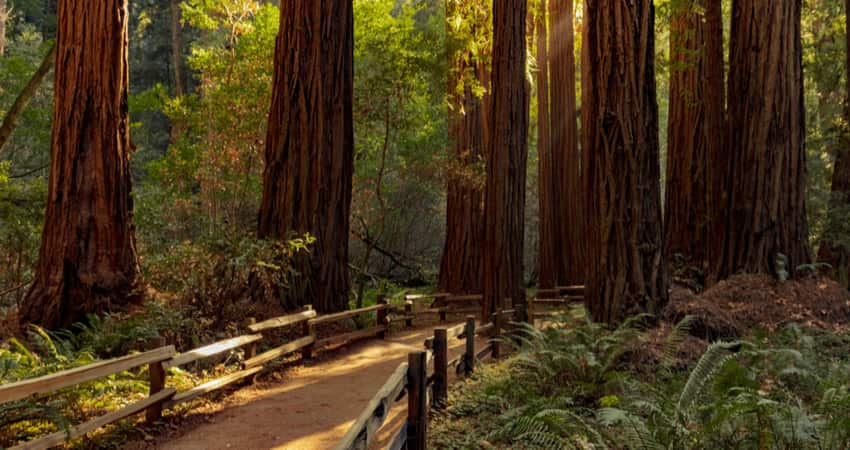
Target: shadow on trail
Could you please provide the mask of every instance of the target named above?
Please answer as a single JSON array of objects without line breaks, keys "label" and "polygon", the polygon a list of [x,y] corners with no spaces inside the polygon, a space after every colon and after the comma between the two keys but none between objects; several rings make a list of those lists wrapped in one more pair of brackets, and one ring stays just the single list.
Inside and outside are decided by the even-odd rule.
[{"label": "shadow on trail", "polygon": [[[210,423],[204,423],[159,446],[162,450],[291,449],[305,450],[333,448],[396,367],[406,359],[409,352],[424,350],[423,343],[426,338],[432,336],[434,327],[394,332],[384,340],[374,339],[360,342],[329,352],[323,359],[292,369],[291,375],[279,385],[260,385],[253,389],[234,393],[237,403],[210,417]],[[383,448],[404,422],[407,402],[403,399],[393,407],[372,448]],[[463,340],[454,339],[450,343],[450,359],[463,352]]]}]

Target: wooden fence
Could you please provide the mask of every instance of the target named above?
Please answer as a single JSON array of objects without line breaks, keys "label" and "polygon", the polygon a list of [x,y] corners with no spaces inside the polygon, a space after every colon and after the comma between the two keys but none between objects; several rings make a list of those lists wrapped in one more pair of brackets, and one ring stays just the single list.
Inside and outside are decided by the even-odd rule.
[{"label": "wooden fence", "polygon": [[[249,324],[245,334],[178,354],[173,346],[166,346],[142,353],[122,357],[0,386],[0,404],[52,393],[59,390],[147,365],[149,373],[149,395],[144,399],[86,422],[13,447],[8,450],[33,450],[46,449],[83,436],[104,426],[143,412],[149,422],[160,419],[164,410],[244,380],[251,380],[274,360],[299,352],[304,359],[310,358],[315,350],[369,337],[384,337],[392,321],[403,321],[405,326],[411,327],[418,314],[437,313],[444,322],[448,314],[460,313],[469,309],[456,309],[451,305],[481,301],[481,295],[454,296],[450,294],[408,295],[402,309],[389,305],[381,295],[376,305],[329,315],[320,316],[309,306],[300,312]],[[408,399],[408,422],[394,441],[394,448],[424,449],[427,424],[427,410],[430,404],[444,405],[447,398],[448,367],[454,367],[460,375],[469,375],[474,369],[476,361],[489,356],[500,357],[499,337],[514,309],[492,314],[490,323],[476,327],[474,316],[468,316],[466,323],[450,329],[438,328],[434,336],[425,341],[426,350],[409,355],[409,362],[400,365],[372,400],[337,448],[361,448],[370,442],[394,402],[406,395]],[[182,392],[167,386],[168,369],[185,365],[243,348],[244,358],[238,370]],[[371,327],[319,339],[316,332],[317,326],[355,317],[375,312],[376,324]],[[258,344],[266,338],[261,332],[278,329],[300,327],[300,337],[257,354]],[[465,353],[458,358],[448,362],[448,339],[466,339]],[[443,306],[434,305],[417,312],[414,303],[420,300],[442,301]],[[552,306],[550,300],[531,299],[528,305],[530,316],[535,318],[538,313],[531,313],[536,304]],[[486,346],[476,351],[474,338],[477,334],[491,337]],[[569,287],[558,290],[559,294],[582,287]],[[428,389],[433,390],[433,395],[428,396]],[[430,364],[434,370],[428,375]]]},{"label": "wooden fence", "polygon": [[[389,326],[389,312],[394,308],[381,297],[376,305],[335,314],[320,316],[309,305],[304,311],[247,325],[248,333],[178,354],[173,346],[167,346],[146,352],[100,362],[40,377],[0,386],[0,404],[11,402],[54,392],[69,387],[147,365],[149,372],[149,395],[142,400],[79,425],[13,447],[8,450],[27,450],[46,449],[82,436],[99,428],[144,411],[148,422],[160,419],[164,409],[169,409],[203,395],[247,379],[251,379],[265,368],[268,363],[280,358],[300,351],[303,358],[309,358],[314,350],[372,336],[383,337]],[[185,391],[181,392],[167,386],[167,370],[242,348],[245,356],[238,370]],[[315,327],[373,312],[377,314],[376,326],[319,339]],[[298,326],[302,329],[301,337],[272,348],[260,354],[256,353],[258,344],[264,337],[262,331]]]},{"label": "wooden fence", "polygon": [[[400,364],[364,409],[334,449],[339,450],[366,450],[373,441],[388,415],[393,404],[407,397],[407,420],[388,446],[389,450],[423,450],[427,448],[427,436],[428,414],[431,408],[441,409],[447,407],[449,369],[454,368],[459,376],[468,376],[473,373],[477,362],[489,357],[496,358],[501,357],[501,341],[513,330],[509,319],[524,317],[533,323],[535,318],[543,318],[564,312],[563,308],[576,301],[583,300],[584,286],[567,286],[538,292],[528,298],[527,315],[512,309],[500,311],[492,314],[488,323],[476,327],[476,316],[467,316],[466,323],[450,328],[436,328],[433,336],[424,341],[425,351],[409,353],[407,362]],[[407,295],[406,311],[413,311],[412,302],[419,300],[443,300],[452,298],[450,294]],[[450,339],[464,339],[465,343],[463,354],[452,360],[447,360]],[[436,312],[444,322],[446,313],[455,312],[446,307],[432,308],[424,312]],[[488,336],[487,344],[481,348],[476,348],[475,336]],[[458,301],[479,300],[481,296],[464,296]],[[541,294],[555,298],[537,298]],[[537,311],[537,307],[541,307],[548,311]]]}]

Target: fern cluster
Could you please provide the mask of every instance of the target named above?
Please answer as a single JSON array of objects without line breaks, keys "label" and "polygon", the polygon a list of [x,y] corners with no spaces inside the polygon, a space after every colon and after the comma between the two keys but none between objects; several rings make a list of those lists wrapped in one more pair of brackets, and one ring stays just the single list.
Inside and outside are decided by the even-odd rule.
[{"label": "fern cluster", "polygon": [[773,335],[756,335],[749,341],[712,343],[697,362],[685,370],[674,369],[676,354],[687,334],[692,319],[686,318],[667,334],[655,373],[631,369],[626,355],[644,350],[635,345],[645,340],[636,326],[642,318],[636,318],[613,330],[583,321],[542,329],[524,328],[513,357],[486,368],[467,383],[455,387],[448,411],[436,420],[431,437],[434,448],[575,449],[850,449],[850,370],[850,337],[802,329],[792,325]]}]

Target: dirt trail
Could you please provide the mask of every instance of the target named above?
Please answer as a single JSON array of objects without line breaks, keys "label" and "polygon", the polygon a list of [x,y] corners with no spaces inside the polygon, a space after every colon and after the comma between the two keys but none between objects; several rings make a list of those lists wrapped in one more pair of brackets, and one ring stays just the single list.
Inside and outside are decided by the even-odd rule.
[{"label": "dirt trail", "polygon": [[[242,390],[234,394],[235,403],[213,416],[212,420],[158,447],[163,450],[272,449],[324,450],[332,448],[344,434],[399,363],[406,361],[409,352],[423,349],[423,341],[434,333],[432,328],[395,332],[383,340],[367,340],[336,351],[320,362],[298,369],[283,383]],[[405,420],[406,400],[396,403],[372,448],[384,448]],[[450,339],[449,360],[462,353],[464,340]]]}]

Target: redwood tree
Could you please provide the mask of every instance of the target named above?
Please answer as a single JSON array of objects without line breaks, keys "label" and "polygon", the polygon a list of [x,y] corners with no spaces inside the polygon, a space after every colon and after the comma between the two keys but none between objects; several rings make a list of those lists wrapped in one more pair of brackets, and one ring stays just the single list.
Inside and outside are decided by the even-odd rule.
[{"label": "redwood tree", "polygon": [[573,0],[550,0],[550,17],[551,43],[549,68],[551,81],[551,141],[554,173],[552,177],[555,184],[555,201],[552,208],[559,238],[554,241],[557,255],[560,259],[558,263],[557,284],[562,285],[582,284],[584,280],[585,264],[584,257],[585,247],[583,204],[581,200],[584,195],[580,177],[580,160],[576,111],[576,98],[575,49]]},{"label": "redwood tree", "polygon": [[[830,264],[833,269],[833,276],[846,287],[850,281],[850,254],[847,242],[838,242],[838,236],[847,236],[848,226],[848,212],[850,212],[850,149],[845,147],[837,151],[832,180],[832,198],[830,203],[828,221],[824,239],[820,243],[817,261]],[[845,0],[845,21],[847,48],[845,54],[845,67],[847,79],[844,116],[846,127],[850,127],[850,0]],[[850,141],[845,140],[843,145],[847,145]],[[849,131],[845,127],[845,134]]]},{"label": "redwood tree", "polygon": [[[484,52],[471,50],[466,47],[482,33],[480,20],[487,17],[487,8],[457,0],[448,0],[447,13],[448,58],[450,66],[448,77],[448,96],[450,103],[448,114],[449,132],[452,143],[451,153],[452,161],[448,175],[446,226],[446,236],[441,261],[438,286],[440,291],[461,294],[481,293],[482,279],[484,216],[484,198],[482,178],[475,170],[484,159],[487,133],[488,78]],[[462,31],[453,27],[453,17],[463,17],[466,28]],[[475,93],[480,87],[486,92],[482,97]]]},{"label": "redwood tree", "polygon": [[523,286],[523,262],[525,187],[526,181],[529,96],[525,75],[526,61],[526,30],[527,0],[495,0],[493,10],[494,24],[493,35],[491,137],[488,144],[486,185],[485,192],[485,225],[483,296],[486,314],[500,307],[507,298],[519,305],[525,304],[525,292]]},{"label": "redwood tree", "polygon": [[670,31],[671,70],[668,124],[668,154],[665,211],[665,241],[668,260],[675,255],[682,256],[684,264],[699,268],[703,274],[707,274],[713,233],[712,220],[715,216],[712,204],[715,161],[723,157],[724,131],[722,17],[720,0],[689,0],[678,5],[671,22]]},{"label": "redwood tree", "polygon": [[736,0],[733,5],[730,60],[728,114],[729,120],[730,183],[727,207],[729,214],[722,254],[715,274],[720,278],[739,272],[752,273],[775,273],[778,254],[786,255],[788,271],[810,260],[805,202],[806,171],[801,29],[800,25],[802,0],[769,1],[757,0]]},{"label": "redwood tree", "polygon": [[128,107],[127,25],[128,13],[126,0],[102,0],[90,2],[59,0],[54,103],[48,202],[36,277],[23,305],[20,318],[23,323],[33,323],[49,328],[66,327],[92,313],[113,309],[137,298],[138,267],[132,212]]},{"label": "redwood tree", "polygon": [[537,71],[536,75],[537,107],[537,128],[539,224],[539,245],[538,262],[539,280],[538,284],[541,289],[550,289],[558,286],[562,263],[559,227],[559,217],[557,217],[558,201],[557,183],[560,177],[556,172],[554,157],[551,143],[549,65],[547,10],[546,0],[540,0],[534,21],[536,48]]},{"label": "redwood tree", "polygon": [[652,0],[598,0],[585,3],[584,19],[583,56],[582,143],[587,190],[588,230],[586,304],[595,321],[615,323],[630,315],[643,312],[657,313],[668,298],[661,226],[659,144],[654,62],[654,10]]},{"label": "redwood tree", "polygon": [[267,134],[263,195],[259,217],[259,236],[271,238],[287,238],[292,233],[302,235],[309,233],[317,239],[308,257],[295,261],[305,286],[301,301],[288,304],[304,303],[313,304],[321,313],[347,309],[350,284],[348,265],[348,246],[353,166],[353,13],[351,0],[281,0],[280,5],[280,29],[276,44],[272,97]]}]

